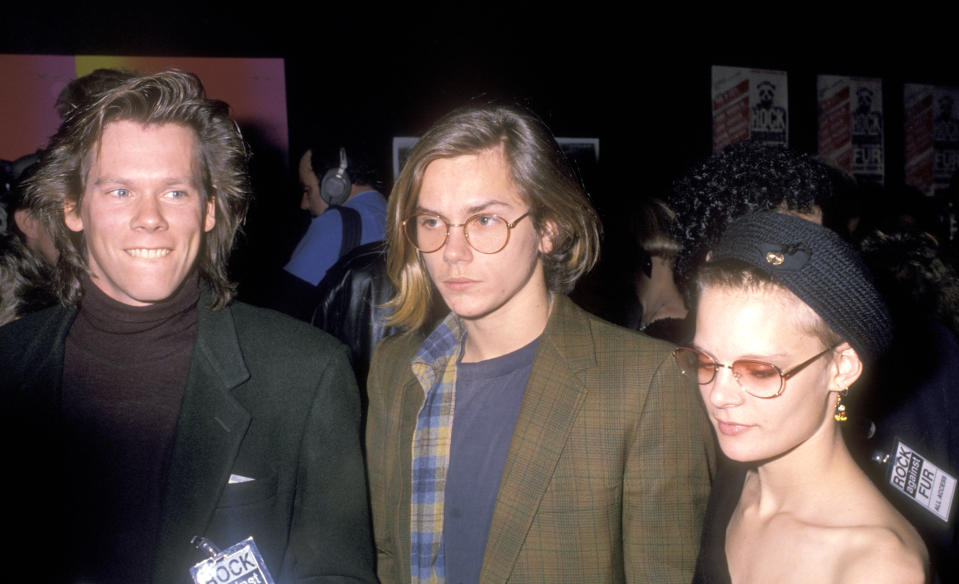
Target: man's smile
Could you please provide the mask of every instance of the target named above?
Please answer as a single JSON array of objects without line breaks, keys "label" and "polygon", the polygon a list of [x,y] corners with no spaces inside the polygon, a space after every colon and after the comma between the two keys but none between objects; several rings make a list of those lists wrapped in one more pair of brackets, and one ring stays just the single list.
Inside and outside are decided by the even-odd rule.
[{"label": "man's smile", "polygon": [[169,248],[132,248],[124,250],[127,252],[126,253],[134,257],[150,259],[162,257],[170,253],[173,250]]}]

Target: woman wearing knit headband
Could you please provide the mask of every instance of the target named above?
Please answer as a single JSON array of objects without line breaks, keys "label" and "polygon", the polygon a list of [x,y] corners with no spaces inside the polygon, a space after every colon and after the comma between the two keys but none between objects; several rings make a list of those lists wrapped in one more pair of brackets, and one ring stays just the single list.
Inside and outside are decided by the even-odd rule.
[{"label": "woman wearing knit headband", "polygon": [[720,472],[711,495],[695,582],[924,582],[928,571],[927,551],[916,531],[884,498],[854,462],[843,441],[839,426],[856,412],[847,410],[845,396],[866,366],[879,357],[892,336],[888,314],[854,251],[828,229],[797,217],[776,213],[760,213],[744,217],[730,225],[697,277],[698,303],[693,347],[676,349],[675,356],[684,372],[697,382],[722,451],[731,462]]}]

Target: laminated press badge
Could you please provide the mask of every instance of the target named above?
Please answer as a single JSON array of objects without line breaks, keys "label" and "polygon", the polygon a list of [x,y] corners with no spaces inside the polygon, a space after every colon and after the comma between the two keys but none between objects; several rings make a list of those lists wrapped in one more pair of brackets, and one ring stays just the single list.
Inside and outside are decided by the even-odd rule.
[{"label": "laminated press badge", "polygon": [[894,456],[878,452],[873,456],[873,460],[889,467],[887,480],[892,487],[916,503],[926,511],[945,523],[950,522],[957,484],[957,479],[944,469],[935,464],[896,437]]},{"label": "laminated press badge", "polygon": [[195,584],[275,584],[251,536],[224,550],[220,550],[211,542],[205,538],[197,536],[191,542],[198,549],[210,555],[209,559],[202,561],[191,568],[191,575]]}]

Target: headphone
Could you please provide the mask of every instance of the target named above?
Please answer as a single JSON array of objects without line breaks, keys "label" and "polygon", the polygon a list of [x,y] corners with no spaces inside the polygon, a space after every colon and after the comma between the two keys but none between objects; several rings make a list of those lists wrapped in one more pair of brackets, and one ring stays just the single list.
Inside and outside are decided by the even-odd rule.
[{"label": "headphone", "polygon": [[346,202],[349,197],[352,187],[352,183],[347,171],[348,163],[345,148],[341,147],[339,151],[340,164],[338,168],[331,168],[324,175],[320,184],[320,196],[326,203],[332,207],[339,206]]}]

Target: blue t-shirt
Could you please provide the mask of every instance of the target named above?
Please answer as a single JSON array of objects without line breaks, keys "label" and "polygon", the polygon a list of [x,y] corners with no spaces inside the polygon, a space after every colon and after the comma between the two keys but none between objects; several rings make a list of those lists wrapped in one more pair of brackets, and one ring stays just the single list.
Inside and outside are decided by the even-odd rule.
[{"label": "blue t-shirt", "polygon": [[538,343],[538,338],[521,349],[496,358],[474,363],[458,363],[457,369],[455,406],[449,467],[444,494],[444,514],[443,547],[446,581],[450,584],[474,583],[478,581],[501,477]]},{"label": "blue t-shirt", "polygon": [[[328,270],[339,258],[339,253],[342,242],[342,218],[338,212],[325,212],[313,219],[306,233],[300,241],[284,269],[295,276],[316,286],[322,279]],[[343,206],[355,209],[360,215],[362,231],[359,245],[383,240],[385,236],[386,199],[378,191],[370,190],[359,193],[347,201]],[[344,250],[344,254],[350,250]]]}]

